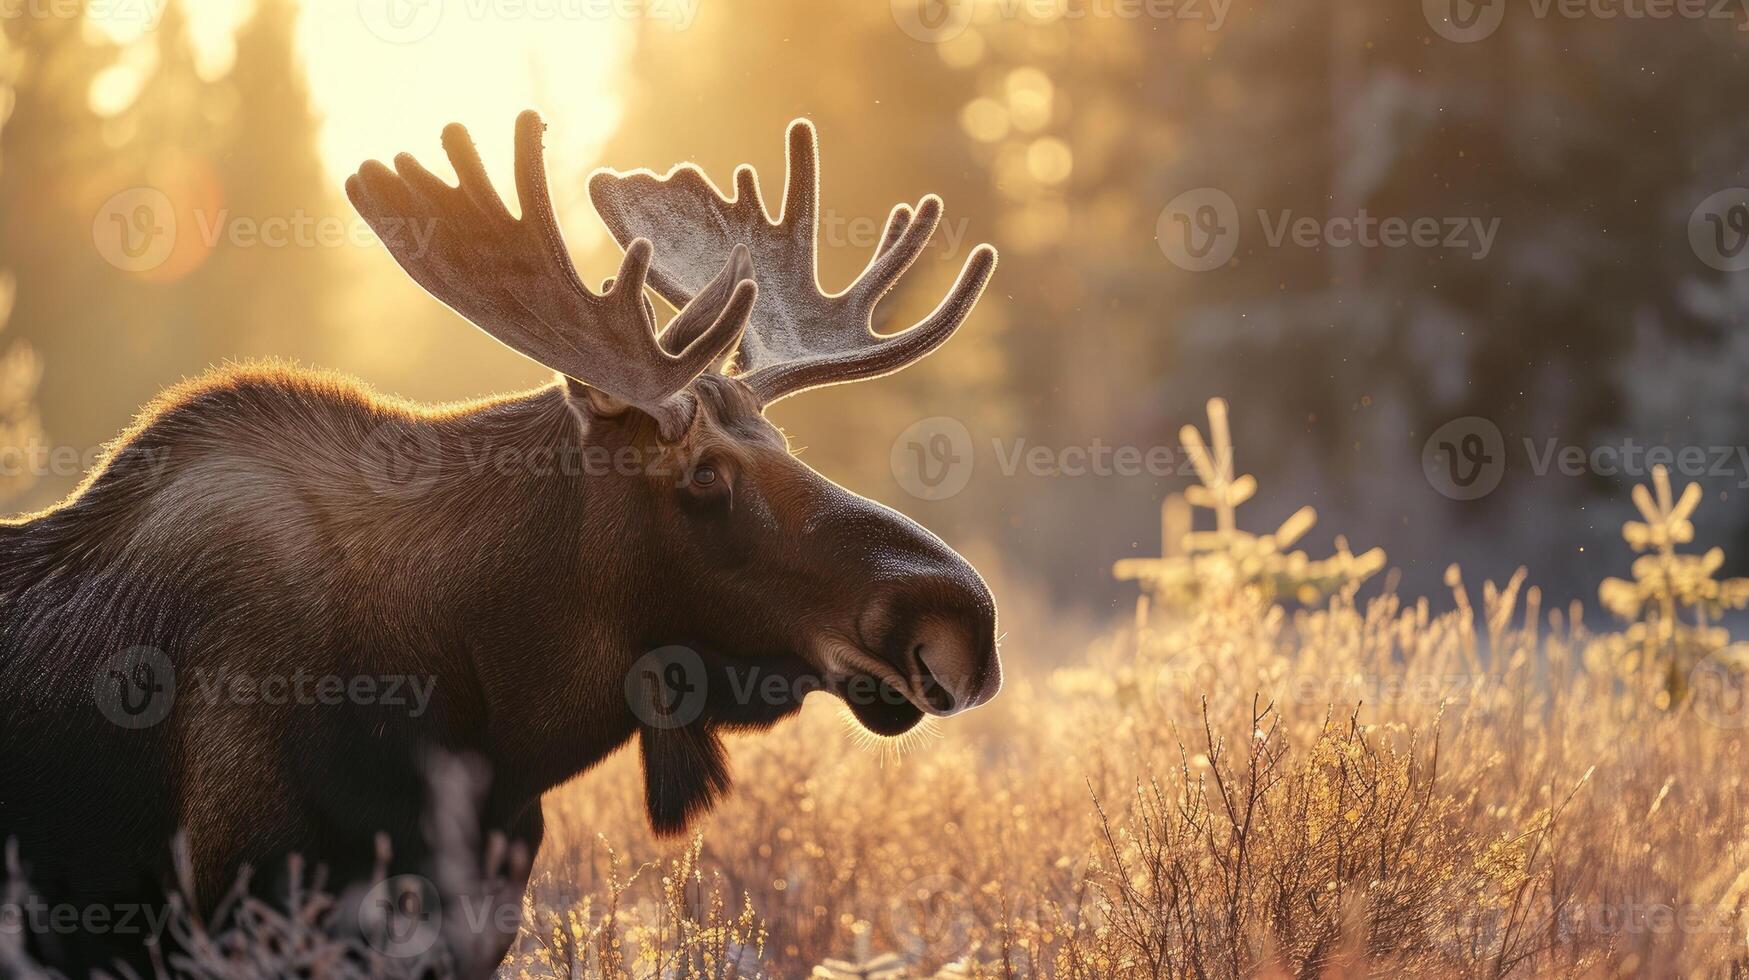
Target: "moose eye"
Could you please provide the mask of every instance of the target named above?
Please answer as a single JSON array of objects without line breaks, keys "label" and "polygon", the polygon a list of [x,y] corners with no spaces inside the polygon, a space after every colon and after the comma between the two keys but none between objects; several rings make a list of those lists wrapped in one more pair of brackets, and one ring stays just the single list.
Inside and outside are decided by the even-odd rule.
[{"label": "moose eye", "polygon": [[706,461],[699,463],[687,472],[683,486],[693,500],[716,507],[726,507],[732,495],[733,471],[717,462]]}]

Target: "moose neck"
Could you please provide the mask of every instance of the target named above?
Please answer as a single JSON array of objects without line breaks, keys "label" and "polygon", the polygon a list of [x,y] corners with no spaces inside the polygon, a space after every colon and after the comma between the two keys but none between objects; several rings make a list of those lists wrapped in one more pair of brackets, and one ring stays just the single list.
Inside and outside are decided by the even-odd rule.
[{"label": "moose neck", "polygon": [[[405,543],[400,557],[438,600],[420,605],[450,611],[443,631],[462,662],[452,664],[475,706],[473,729],[458,739],[484,752],[494,766],[496,790],[524,802],[595,764],[635,734],[636,721],[627,704],[623,678],[636,654],[640,601],[647,603],[651,562],[626,535],[628,494],[570,409],[563,388],[555,385],[434,422],[441,462],[431,492],[406,510],[397,536]],[[444,558],[427,553],[425,541],[443,540]]]}]

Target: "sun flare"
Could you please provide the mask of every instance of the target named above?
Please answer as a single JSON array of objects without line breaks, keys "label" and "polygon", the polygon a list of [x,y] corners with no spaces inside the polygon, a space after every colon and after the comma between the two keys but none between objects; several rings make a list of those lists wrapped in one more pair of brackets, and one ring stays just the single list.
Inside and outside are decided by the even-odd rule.
[{"label": "sun flare", "polygon": [[[582,180],[620,119],[620,88],[634,22],[581,7],[555,6],[544,12],[538,6],[407,3],[403,0],[367,2],[299,3],[298,43],[319,125],[319,152],[335,188],[366,159],[391,160],[396,153],[410,152],[441,174],[449,170],[438,138],[444,125],[457,121],[469,127],[502,194],[513,194],[511,123],[522,109],[538,108],[549,123],[547,156],[552,173],[577,179],[554,181],[559,207],[581,195]],[[118,64],[100,79],[92,98],[101,112],[124,110],[153,66],[153,24],[114,18],[96,22],[97,29],[127,49]],[[200,72],[210,77],[222,76],[234,58],[233,34],[254,8],[251,0],[188,0],[182,8]]]}]

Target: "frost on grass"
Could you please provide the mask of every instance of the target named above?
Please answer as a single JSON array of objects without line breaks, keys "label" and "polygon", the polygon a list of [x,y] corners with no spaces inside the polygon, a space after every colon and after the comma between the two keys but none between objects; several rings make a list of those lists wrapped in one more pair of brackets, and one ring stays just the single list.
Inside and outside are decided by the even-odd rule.
[{"label": "frost on grass", "polygon": [[[1717,621],[1745,586],[1716,580],[1717,552],[1685,556],[1694,491],[1675,498],[1662,478],[1634,495],[1642,517],[1626,530],[1644,553],[1627,578],[1603,586],[1604,606],[1629,622],[1623,632],[1593,632],[1576,606],[1549,610],[1523,573],[1473,591],[1454,565],[1439,598],[1360,593],[1383,559],[1340,550],[1329,566],[1289,551],[1310,517],[1267,536],[1241,533],[1232,512],[1256,487],[1234,473],[1217,402],[1197,505],[1214,512],[1215,530],[1168,535],[1169,575],[1130,565],[1151,600],[1081,650],[1028,649],[1028,635],[1010,633],[1011,682],[999,700],[945,726],[895,765],[890,752],[853,745],[836,706],[816,698],[794,723],[732,744],[737,789],[691,842],[658,845],[645,830],[636,758],[623,754],[547,799],[548,834],[522,905],[524,928],[501,975],[515,977],[1329,977],[1367,974],[1448,977],[1742,975],[1749,970],[1749,832],[1743,819],[1749,705],[1742,672],[1717,669],[1734,646]],[[1186,590],[1183,569],[1217,571]]]},{"label": "frost on grass", "polygon": [[[1207,405],[1212,442],[1206,442],[1194,426],[1184,425],[1180,438],[1201,482],[1181,496],[1169,495],[1162,508],[1162,555],[1157,558],[1126,559],[1115,564],[1114,573],[1120,580],[1139,580],[1155,601],[1173,607],[1192,607],[1210,590],[1230,590],[1235,584],[1313,604],[1342,589],[1358,586],[1383,568],[1387,557],[1378,547],[1357,556],[1351,552],[1344,537],[1337,537],[1336,555],[1320,560],[1311,560],[1303,550],[1289,550],[1318,520],[1313,507],[1302,507],[1272,533],[1256,534],[1239,529],[1235,510],[1257,493],[1257,481],[1249,474],[1236,476],[1226,401],[1215,397]],[[1214,530],[1194,531],[1191,507],[1207,508],[1214,516]]]},{"label": "frost on grass", "polygon": [[1656,466],[1652,489],[1636,484],[1632,498],[1644,520],[1625,522],[1622,536],[1639,556],[1632,564],[1632,580],[1607,578],[1598,591],[1603,607],[1629,624],[1623,632],[1599,639],[1590,652],[1594,669],[1619,672],[1631,683],[1640,676],[1651,675],[1663,682],[1662,703],[1669,704],[1686,696],[1691,676],[1705,684],[1733,684],[1749,666],[1749,644],[1733,643],[1727,631],[1715,624],[1726,611],[1749,608],[1749,578],[1720,580],[1715,577],[1726,557],[1718,546],[1698,555],[1679,553],[1676,547],[1693,543],[1695,531],[1691,518],[1703,498],[1700,484],[1690,483],[1679,498],[1674,498],[1667,468]]}]

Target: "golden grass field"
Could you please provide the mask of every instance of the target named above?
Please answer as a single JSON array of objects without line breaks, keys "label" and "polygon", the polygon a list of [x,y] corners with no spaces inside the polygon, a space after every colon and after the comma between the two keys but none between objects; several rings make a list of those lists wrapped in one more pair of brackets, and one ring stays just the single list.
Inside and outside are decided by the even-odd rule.
[{"label": "golden grass field", "polygon": [[[1056,672],[1015,678],[982,726],[952,726],[895,762],[890,753],[850,750],[835,706],[820,702],[778,735],[736,744],[737,793],[705,827],[695,862],[686,847],[653,847],[644,828],[633,757],[623,757],[548,801],[553,829],[529,903],[534,918],[517,962],[524,976],[548,976],[567,959],[594,964],[624,946],[634,976],[682,975],[676,956],[727,941],[763,949],[763,960],[694,962],[704,975],[804,975],[810,965],[897,952],[923,977],[951,962],[972,976],[1348,976],[1374,972],[1451,976],[1737,975],[1743,968],[1749,842],[1743,805],[1743,731],[1710,723],[1691,706],[1659,708],[1657,687],[1585,668],[1586,630],[1512,586],[1473,609],[1460,586],[1458,611],[1435,615],[1429,602],[1382,597],[1361,608],[1343,598],[1296,616],[1237,595],[1165,626],[1123,627]],[[621,880],[648,864],[614,901],[612,861]]]},{"label": "golden grass field", "polygon": [[[623,755],[548,799],[549,827],[511,975],[931,977],[1492,976],[1739,976],[1749,969],[1749,825],[1744,808],[1743,648],[1708,624],[1721,608],[1743,605],[1749,581],[1713,582],[1714,556],[1682,554],[1697,494],[1676,495],[1665,481],[1635,493],[1641,513],[1624,531],[1646,557],[1602,595],[1633,624],[1587,624],[1579,609],[1545,609],[1523,576],[1477,589],[1449,571],[1451,594],[1413,600],[1385,590],[1364,601],[1277,535],[1192,535],[1189,552],[1153,567],[1162,590],[1175,568],[1196,573],[1194,597],[1168,591],[1079,651],[1029,647],[1027,632],[1009,632],[1010,682],[994,705],[897,746],[858,744],[838,706],[819,697],[797,722],[732,746],[738,787],[692,842],[657,846],[644,828],[635,756]],[[1230,465],[1207,467],[1198,501],[1213,506],[1220,526],[1255,485],[1233,477]],[[1332,586],[1329,598],[1290,611],[1270,598],[1296,577]]]},{"label": "golden grass field", "polygon": [[[1642,555],[1628,578],[1606,581],[1599,597],[1621,622],[1592,625],[1578,607],[1547,610],[1524,576],[1476,587],[1451,568],[1448,595],[1409,599],[1375,578],[1382,554],[1312,559],[1291,547],[1316,518],[1306,510],[1272,534],[1244,533],[1233,511],[1257,486],[1232,470],[1222,404],[1214,403],[1212,447],[1186,430],[1203,482],[1188,502],[1213,510],[1215,531],[1190,531],[1185,507],[1167,506],[1166,557],[1117,566],[1145,587],[1135,614],[1076,644],[1076,628],[1034,620],[1043,604],[1006,589],[1008,687],[991,706],[890,742],[869,740],[834,699],[813,697],[798,720],[731,744],[737,788],[690,840],[656,841],[646,827],[637,753],[631,748],[547,798],[548,835],[522,906],[523,932],[502,975],[512,977],[956,977],[1741,976],[1749,971],[1749,814],[1745,814],[1746,648],[1715,625],[1719,613],[1749,603],[1749,580],[1716,581],[1717,550],[1693,555],[1690,521],[1700,495],[1674,489],[1662,473],[1624,505],[1624,534]],[[246,900],[227,921],[197,926],[198,951],[177,976],[276,976],[295,963],[303,976],[442,975],[427,963],[383,958],[356,938],[331,942],[334,903],[313,899],[289,917]]]}]

